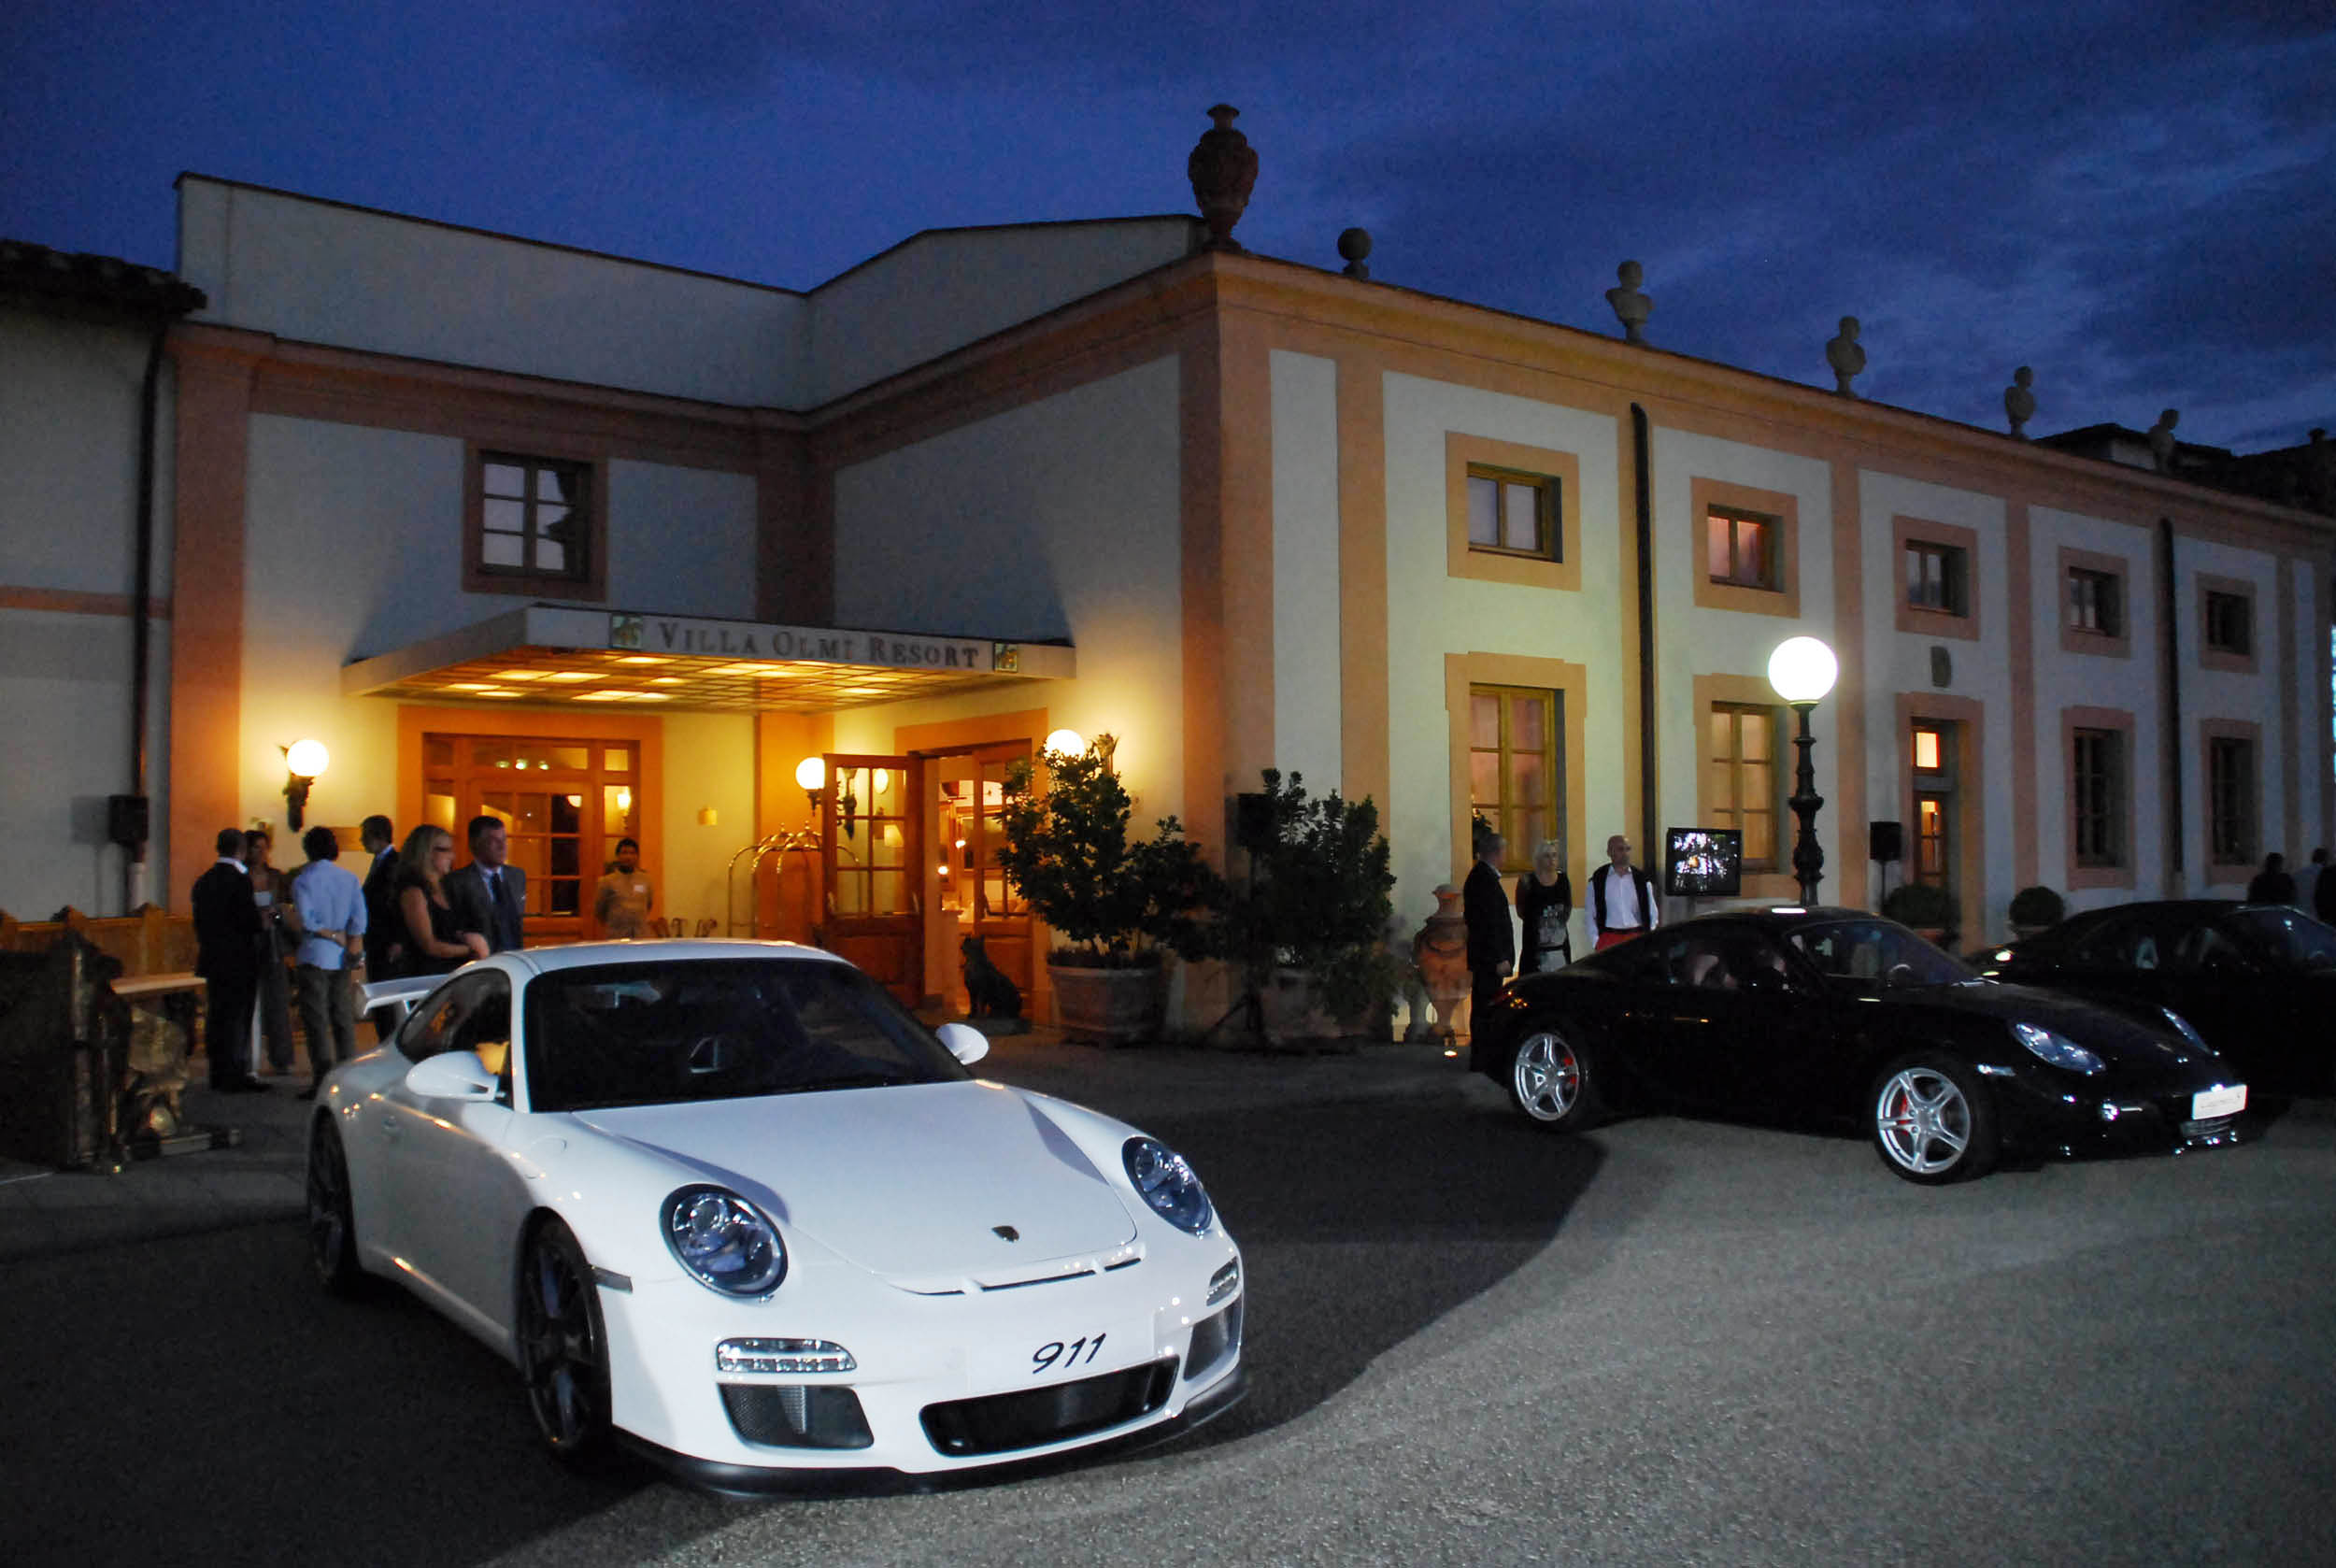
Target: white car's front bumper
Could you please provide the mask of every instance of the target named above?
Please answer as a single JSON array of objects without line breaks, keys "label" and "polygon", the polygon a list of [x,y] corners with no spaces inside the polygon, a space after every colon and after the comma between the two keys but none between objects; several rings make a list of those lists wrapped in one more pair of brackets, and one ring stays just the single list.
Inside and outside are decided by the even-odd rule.
[{"label": "white car's front bumper", "polygon": [[[911,1294],[840,1262],[803,1269],[764,1302],[727,1300],[686,1276],[600,1286],[615,1425],[644,1444],[681,1460],[712,1484],[751,1485],[757,1474],[876,1469],[925,1475],[1033,1459],[1114,1440],[1178,1419],[1198,1401],[1209,1403],[1237,1387],[1244,1290],[1238,1248],[1222,1232],[1161,1247],[1132,1267],[1045,1284],[945,1296]],[[850,1352],[851,1371],[754,1373],[718,1370],[716,1347],[728,1340],[821,1340]]]}]

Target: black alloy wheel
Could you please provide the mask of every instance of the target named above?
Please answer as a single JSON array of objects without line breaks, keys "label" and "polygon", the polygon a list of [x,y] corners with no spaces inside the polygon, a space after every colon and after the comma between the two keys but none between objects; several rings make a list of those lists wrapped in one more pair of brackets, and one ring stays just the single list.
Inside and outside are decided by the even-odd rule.
[{"label": "black alloy wheel", "polygon": [[521,1248],[516,1333],[521,1376],[538,1429],[555,1458],[578,1465],[596,1459],[607,1448],[610,1427],[610,1386],[603,1320],[591,1270],[572,1233],[557,1219],[547,1219],[529,1234]]},{"label": "black alloy wheel", "polygon": [[317,1117],[309,1144],[306,1183],[307,1236],[311,1261],[321,1285],[332,1293],[345,1296],[357,1294],[364,1278],[357,1256],[349,1178],[344,1149],[330,1114]]}]

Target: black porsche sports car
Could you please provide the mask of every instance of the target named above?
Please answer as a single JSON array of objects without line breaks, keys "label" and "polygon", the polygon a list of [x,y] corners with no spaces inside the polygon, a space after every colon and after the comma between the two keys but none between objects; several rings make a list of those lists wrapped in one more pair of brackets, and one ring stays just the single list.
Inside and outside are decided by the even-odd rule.
[{"label": "black porsche sports car", "polygon": [[1654,1109],[1863,1126],[1888,1169],[1913,1182],[1935,1184],[1981,1176],[2006,1155],[2038,1156],[2094,1147],[2187,1147],[2233,1142],[2247,1086],[2174,1014],[2149,1020],[2059,994],[1991,981],[1904,927],[1860,910],[1816,908],[1713,915],[1669,926],[1559,970],[1517,978],[1474,1023],[1471,1066],[1503,1084],[1522,1114],[1554,1130],[1578,1131],[1613,1113]]},{"label": "black porsche sports car", "polygon": [[1976,968],[1993,977],[2064,991],[2109,1005],[2149,1010],[2170,1008],[2181,1016],[2258,1091],[2321,1095],[2336,1093],[2336,930],[2291,906],[2200,899],[2124,904],[2081,913],[2035,936],[1973,955]]}]

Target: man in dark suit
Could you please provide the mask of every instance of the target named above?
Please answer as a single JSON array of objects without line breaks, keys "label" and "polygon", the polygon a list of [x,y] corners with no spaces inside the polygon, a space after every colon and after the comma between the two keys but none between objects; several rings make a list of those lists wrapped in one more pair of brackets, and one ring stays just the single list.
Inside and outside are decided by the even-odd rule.
[{"label": "man in dark suit", "polygon": [[1514,971],[1516,952],[1511,904],[1502,877],[1501,862],[1506,841],[1497,833],[1485,833],[1476,841],[1477,859],[1463,883],[1463,912],[1466,929],[1466,956],[1472,978],[1471,1028],[1472,1035],[1476,1013],[1491,1005],[1504,979]]},{"label": "man in dark suit", "polygon": [[500,818],[483,814],[469,820],[466,836],[473,860],[446,877],[446,891],[462,928],[485,934],[491,952],[517,949],[524,947],[525,875],[523,869],[507,864],[507,832]]},{"label": "man in dark suit", "polygon": [[260,973],[260,945],[264,926],[244,862],[244,834],[229,827],[216,835],[217,863],[195,880],[192,891],[192,915],[197,944],[196,972],[207,981],[207,1003],[206,1043],[211,1088],[221,1092],[265,1092],[266,1087],[250,1072],[250,1025]]},{"label": "man in dark suit", "polygon": [[[363,960],[366,981],[396,978],[404,970],[404,924],[398,911],[395,879],[400,859],[394,845],[394,828],[390,817],[377,814],[366,817],[361,824],[361,841],[372,859],[361,889],[368,919],[363,939]],[[377,1040],[387,1040],[396,1028],[388,1010],[377,1011],[372,1019]]]}]

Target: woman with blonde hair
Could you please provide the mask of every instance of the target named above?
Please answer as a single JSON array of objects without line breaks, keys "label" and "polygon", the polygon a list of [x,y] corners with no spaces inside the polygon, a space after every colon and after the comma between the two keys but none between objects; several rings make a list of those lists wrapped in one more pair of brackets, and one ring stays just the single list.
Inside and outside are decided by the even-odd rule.
[{"label": "woman with blonde hair", "polygon": [[1569,924],[1574,901],[1569,875],[1562,869],[1562,848],[1556,839],[1544,840],[1534,851],[1532,871],[1520,877],[1517,886],[1516,905],[1524,931],[1524,958],[1518,972],[1524,974],[1558,969],[1572,962]]},{"label": "woman with blonde hair", "polygon": [[406,934],[406,976],[448,974],[471,959],[488,957],[489,945],[483,934],[463,929],[442,884],[453,864],[454,842],[449,831],[428,823],[413,829],[401,848],[394,886],[396,905]]}]

